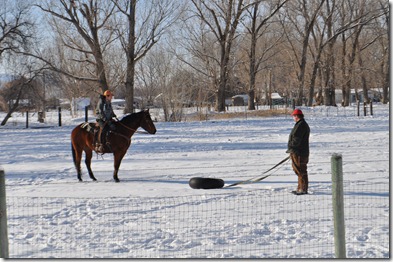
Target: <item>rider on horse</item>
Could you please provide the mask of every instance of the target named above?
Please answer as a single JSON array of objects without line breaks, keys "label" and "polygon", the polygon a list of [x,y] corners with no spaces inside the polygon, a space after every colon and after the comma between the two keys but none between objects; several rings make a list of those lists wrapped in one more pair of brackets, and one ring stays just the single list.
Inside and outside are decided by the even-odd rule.
[{"label": "rider on horse", "polygon": [[96,120],[100,128],[98,134],[95,146],[96,151],[102,153],[104,152],[104,147],[102,144],[102,137],[106,134],[108,134],[109,130],[115,130],[115,125],[113,122],[112,118],[116,116],[113,110],[111,102],[113,95],[111,91],[107,90],[104,93],[104,95],[100,95],[100,99],[97,105],[96,110],[97,119]]}]

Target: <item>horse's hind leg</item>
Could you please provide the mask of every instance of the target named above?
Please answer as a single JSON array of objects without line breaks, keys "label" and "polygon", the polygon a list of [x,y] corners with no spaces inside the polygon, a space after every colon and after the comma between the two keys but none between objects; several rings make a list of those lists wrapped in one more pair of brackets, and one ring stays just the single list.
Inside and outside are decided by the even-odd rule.
[{"label": "horse's hind leg", "polygon": [[96,179],[92,171],[91,166],[92,152],[92,150],[87,150],[85,151],[86,155],[85,162],[89,175],[92,180],[96,181]]},{"label": "horse's hind leg", "polygon": [[74,164],[77,172],[77,177],[79,181],[82,181],[81,162],[82,154],[82,150],[77,149],[76,150],[72,144],[72,152]]}]

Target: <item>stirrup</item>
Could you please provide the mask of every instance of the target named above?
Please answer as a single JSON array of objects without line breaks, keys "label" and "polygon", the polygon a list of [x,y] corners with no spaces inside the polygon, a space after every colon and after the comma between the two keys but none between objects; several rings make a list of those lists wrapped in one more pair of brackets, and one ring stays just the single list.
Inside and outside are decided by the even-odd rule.
[{"label": "stirrup", "polygon": [[106,145],[110,152],[113,152],[113,150],[112,150],[110,142],[106,142]]},{"label": "stirrup", "polygon": [[104,153],[104,148],[103,144],[96,143],[95,147],[95,151],[98,153]]}]

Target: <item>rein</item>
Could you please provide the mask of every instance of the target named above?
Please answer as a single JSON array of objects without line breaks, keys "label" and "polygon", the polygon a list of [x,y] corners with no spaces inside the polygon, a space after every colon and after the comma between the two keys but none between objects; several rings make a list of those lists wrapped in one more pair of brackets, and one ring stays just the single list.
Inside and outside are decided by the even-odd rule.
[{"label": "rein", "polygon": [[128,137],[120,133],[112,131],[109,131],[112,133],[116,135],[120,136],[128,141],[129,144],[131,142],[131,138]]},{"label": "rein", "polygon": [[[148,132],[144,131],[137,131],[137,129],[135,129],[131,128],[124,124],[118,119],[116,118],[118,123],[120,124],[127,129],[132,130],[130,131],[134,131],[134,133],[145,134],[149,134]],[[120,135],[125,137],[124,135],[118,134]],[[129,139],[128,136],[127,139]]]}]

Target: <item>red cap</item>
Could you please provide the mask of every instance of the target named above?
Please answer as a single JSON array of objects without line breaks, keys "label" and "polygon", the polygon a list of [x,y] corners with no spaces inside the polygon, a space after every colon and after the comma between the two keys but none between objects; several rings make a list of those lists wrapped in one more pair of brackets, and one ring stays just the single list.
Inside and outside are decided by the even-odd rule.
[{"label": "red cap", "polygon": [[292,112],[291,116],[296,115],[303,115],[303,113],[300,109],[296,109]]},{"label": "red cap", "polygon": [[113,96],[113,94],[110,90],[106,90],[104,93],[104,96]]}]

